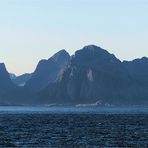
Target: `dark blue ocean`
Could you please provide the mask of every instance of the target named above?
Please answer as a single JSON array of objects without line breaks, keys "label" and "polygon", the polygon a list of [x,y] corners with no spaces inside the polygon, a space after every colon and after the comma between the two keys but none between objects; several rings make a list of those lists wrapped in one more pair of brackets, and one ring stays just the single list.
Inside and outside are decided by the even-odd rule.
[{"label": "dark blue ocean", "polygon": [[137,147],[139,148],[148,147],[148,108],[109,108],[87,107],[82,108],[70,107],[0,107],[0,147],[49,147],[54,148],[58,147],[65,148],[81,148],[116,147]]}]

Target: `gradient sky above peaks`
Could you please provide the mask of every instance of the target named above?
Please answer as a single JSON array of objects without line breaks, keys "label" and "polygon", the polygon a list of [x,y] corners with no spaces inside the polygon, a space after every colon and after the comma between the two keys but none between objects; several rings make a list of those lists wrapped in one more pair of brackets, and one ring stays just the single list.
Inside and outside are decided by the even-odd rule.
[{"label": "gradient sky above peaks", "polygon": [[5,63],[9,72],[13,72],[17,74],[21,74],[27,72],[33,72],[39,60],[44,58],[48,58],[60,49],[66,49],[71,54],[86,45],[93,44],[100,46],[115,54],[120,60],[130,60],[139,57],[148,56],[148,0],[74,0],[0,0],[0,61]]}]

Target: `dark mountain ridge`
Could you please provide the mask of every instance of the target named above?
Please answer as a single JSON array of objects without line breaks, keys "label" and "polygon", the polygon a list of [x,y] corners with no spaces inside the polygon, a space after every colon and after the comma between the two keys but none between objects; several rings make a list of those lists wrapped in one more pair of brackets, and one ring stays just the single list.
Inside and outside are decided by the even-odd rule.
[{"label": "dark mountain ridge", "polygon": [[64,50],[62,50],[60,51],[52,56],[52,57],[47,60],[41,60],[38,64],[36,69],[29,80],[26,83],[25,88],[36,92],[44,88],[50,83],[55,82],[58,76],[62,71],[64,68],[68,63],[70,59],[70,57],[68,53]]},{"label": "dark mountain ridge", "polygon": [[0,104],[9,104],[9,103],[11,104],[15,98],[15,95],[11,95],[14,94],[17,92],[18,89],[17,86],[14,85],[11,80],[8,72],[7,71],[4,63],[0,63]]},{"label": "dark mountain ridge", "polygon": [[[116,91],[118,92],[113,91],[113,87],[119,89],[119,85],[123,87],[125,87],[130,84],[130,80],[124,69],[124,68],[120,60],[117,59],[114,55],[110,54],[105,50],[93,45],[89,45],[91,46],[85,46],[83,49],[76,51],[75,55],[73,56],[72,57],[69,65],[62,75],[60,80],[55,84],[49,85],[43,93],[44,97],[42,98],[50,98],[46,100],[50,100],[53,102],[51,103],[56,103],[57,99],[61,104],[63,102],[63,98],[64,98],[64,102],[77,104],[78,103],[91,103],[102,100],[113,100],[111,99],[117,100],[118,95],[116,95],[120,90]],[[114,84],[112,87],[112,83],[114,83]]]},{"label": "dark mountain ridge", "polygon": [[148,85],[148,58],[146,57],[144,57],[140,59],[136,59],[132,61],[123,61],[123,63],[127,70],[132,76],[136,81],[140,83],[140,82],[144,83]]},{"label": "dark mountain ridge", "polygon": [[[41,60],[38,64],[35,71],[30,78],[26,81],[26,85],[20,89],[20,87],[16,87],[11,81],[9,75],[6,71],[3,64],[0,64],[0,79],[2,87],[6,86],[5,89],[7,95],[7,87],[10,88],[6,85],[12,85],[11,87],[16,89],[15,101],[19,104],[22,102],[28,104],[62,104],[64,105],[69,104],[73,105],[80,104],[94,104],[102,106],[118,106],[127,105],[125,106],[134,105],[148,105],[148,58],[136,59],[132,61],[124,61],[122,62],[112,54],[105,50],[100,47],[94,45],[90,45],[76,51],[74,55],[70,57],[68,53],[64,50],[60,51],[47,60]],[[14,96],[14,91],[9,93],[12,96]],[[5,81],[1,81],[5,79]]]}]

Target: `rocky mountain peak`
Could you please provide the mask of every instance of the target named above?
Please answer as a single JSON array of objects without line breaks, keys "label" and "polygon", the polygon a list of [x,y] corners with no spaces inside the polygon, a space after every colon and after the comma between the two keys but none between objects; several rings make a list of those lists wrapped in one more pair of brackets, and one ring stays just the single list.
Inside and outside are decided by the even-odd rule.
[{"label": "rocky mountain peak", "polygon": [[[56,60],[54,61],[59,61],[63,59],[64,58],[69,58],[69,53],[64,49],[61,50],[52,56],[52,59]],[[50,59],[49,58],[49,60],[50,60]]]}]

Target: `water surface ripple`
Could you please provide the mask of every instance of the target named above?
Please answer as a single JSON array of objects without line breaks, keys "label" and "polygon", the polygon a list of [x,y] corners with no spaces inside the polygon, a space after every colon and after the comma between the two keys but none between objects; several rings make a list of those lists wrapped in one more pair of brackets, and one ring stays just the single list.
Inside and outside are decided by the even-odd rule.
[{"label": "water surface ripple", "polygon": [[66,113],[68,114],[63,113],[59,114],[57,113],[45,113],[47,114],[39,113],[22,113],[17,114],[3,113],[0,114],[0,147],[60,147],[65,148],[89,147],[87,148],[98,147],[148,147],[148,114],[123,114],[125,113],[119,114],[104,114],[88,113],[84,114],[80,112],[81,113]]}]

